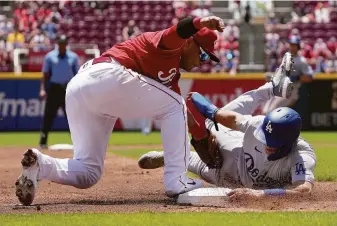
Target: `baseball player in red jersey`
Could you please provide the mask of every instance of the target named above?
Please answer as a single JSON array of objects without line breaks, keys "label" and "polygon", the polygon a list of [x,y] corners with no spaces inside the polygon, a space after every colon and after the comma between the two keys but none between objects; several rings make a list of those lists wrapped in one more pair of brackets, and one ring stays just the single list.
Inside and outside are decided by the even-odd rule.
[{"label": "baseball player in red jersey", "polygon": [[82,65],[78,73],[68,84],[66,95],[66,109],[74,150],[74,159],[60,159],[51,157],[42,153],[36,149],[30,149],[25,152],[22,160],[23,172],[16,182],[16,194],[20,202],[29,206],[33,201],[39,180],[47,180],[84,189],[95,185],[99,180],[103,171],[104,161],[109,139],[115,123],[119,117],[128,118],[153,118],[161,121],[161,132],[164,149],[164,183],[166,195],[170,197],[204,186],[201,181],[188,178],[186,174],[190,150],[187,122],[187,108],[178,86],[178,81],[180,77],[179,69],[181,68],[187,71],[199,66],[208,59],[219,61],[214,52],[214,45],[217,39],[217,35],[213,30],[223,31],[224,23],[220,18],[213,16],[202,18],[187,18],[182,20],[176,25],[164,30],[156,32],[147,32],[137,37],[114,46],[99,57],[91,60]]}]

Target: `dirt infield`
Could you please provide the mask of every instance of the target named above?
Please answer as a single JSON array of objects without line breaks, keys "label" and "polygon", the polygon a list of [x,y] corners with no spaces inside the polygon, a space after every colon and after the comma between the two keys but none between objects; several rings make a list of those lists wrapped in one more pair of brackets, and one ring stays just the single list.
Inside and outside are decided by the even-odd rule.
[{"label": "dirt infield", "polygon": [[[108,154],[106,158],[104,174],[100,182],[92,188],[85,190],[76,189],[68,186],[64,186],[46,181],[41,181],[34,204],[39,204],[39,208],[35,207],[23,208],[13,208],[18,202],[15,195],[14,183],[21,171],[21,167],[20,162],[24,148],[0,148],[0,181],[1,201],[0,213],[32,213],[38,211],[48,213],[71,212],[131,212],[142,211],[165,212],[185,212],[213,211],[217,212],[236,211],[329,211],[337,211],[337,183],[316,183],[314,192],[312,196],[308,198],[284,199],[276,199],[243,201],[224,204],[224,207],[200,207],[182,206],[175,204],[174,200],[167,198],[164,194],[164,190],[162,180],[162,169],[148,171],[140,169],[137,164],[136,160],[120,157]],[[62,151],[60,152],[44,152],[55,157],[72,157],[71,152]]]}]

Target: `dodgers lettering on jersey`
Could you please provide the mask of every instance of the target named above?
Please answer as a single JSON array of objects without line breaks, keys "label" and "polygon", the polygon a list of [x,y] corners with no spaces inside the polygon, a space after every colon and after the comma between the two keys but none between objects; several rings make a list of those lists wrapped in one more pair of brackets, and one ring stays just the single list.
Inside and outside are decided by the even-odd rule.
[{"label": "dodgers lettering on jersey", "polygon": [[[239,158],[238,165],[238,170],[242,184],[248,187],[272,188],[283,187],[291,184],[297,181],[305,181],[314,182],[314,177],[313,172],[316,162],[316,156],[311,146],[306,141],[299,137],[297,144],[289,155],[276,161],[268,161],[264,144],[258,141],[253,134],[254,130],[262,124],[264,116],[245,116],[243,121],[240,124],[240,130],[245,133],[243,140],[243,151]],[[271,122],[265,129],[272,133],[273,126]]]},{"label": "dodgers lettering on jersey", "polygon": [[137,37],[115,45],[113,47],[103,54],[103,56],[110,56],[116,60],[122,65],[138,73],[151,78],[159,82],[180,94],[180,90],[178,86],[178,81],[180,77],[179,65],[182,47],[174,50],[166,50],[159,48],[159,43],[164,31],[160,31],[156,32],[147,32],[142,34]]}]

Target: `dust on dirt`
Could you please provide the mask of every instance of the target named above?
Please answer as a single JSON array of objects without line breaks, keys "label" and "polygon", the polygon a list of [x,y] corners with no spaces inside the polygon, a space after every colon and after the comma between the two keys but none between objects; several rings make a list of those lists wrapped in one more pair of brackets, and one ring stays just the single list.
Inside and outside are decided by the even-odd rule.
[{"label": "dust on dirt", "polygon": [[[136,212],[140,211],[163,212],[195,212],[208,211],[221,212],[234,211],[238,212],[249,211],[337,211],[337,183],[327,182],[316,183],[313,194],[307,198],[285,199],[287,198],[274,198],[263,200],[240,201],[229,203],[219,207],[201,207],[183,206],[176,204],[174,200],[165,196],[163,182],[163,169],[149,170],[143,170],[138,167],[136,160],[117,156],[110,154],[106,156],[104,173],[99,183],[91,188],[83,190],[74,188],[69,186],[60,185],[47,181],[40,182],[37,195],[34,201],[35,206],[27,208],[14,207],[19,203],[15,195],[15,181],[21,172],[21,165],[20,163],[25,147],[10,147],[8,148],[0,148],[0,189],[1,193],[0,200],[0,213],[32,213],[37,211],[46,213],[83,212]],[[73,154],[69,151],[54,152],[46,151],[44,153],[55,157],[66,158],[71,158]],[[124,148],[119,145],[118,149]]]}]

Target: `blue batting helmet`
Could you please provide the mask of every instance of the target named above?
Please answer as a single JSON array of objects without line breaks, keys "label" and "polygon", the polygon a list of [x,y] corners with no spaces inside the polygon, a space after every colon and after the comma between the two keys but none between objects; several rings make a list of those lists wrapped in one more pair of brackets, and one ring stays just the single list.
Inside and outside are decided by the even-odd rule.
[{"label": "blue batting helmet", "polygon": [[300,45],[301,41],[299,37],[300,36],[293,35],[292,34],[289,38],[288,42],[291,44],[295,44],[298,45],[299,49],[300,47]]},{"label": "blue batting helmet", "polygon": [[263,122],[261,126],[257,128],[254,132],[254,136],[261,142],[267,146],[273,148],[279,149],[278,151],[283,153],[277,154],[284,156],[289,153],[292,146],[299,137],[302,125],[302,121],[300,115],[295,111],[287,107],[282,107],[274,110],[268,113],[265,117]]}]

